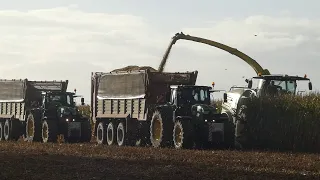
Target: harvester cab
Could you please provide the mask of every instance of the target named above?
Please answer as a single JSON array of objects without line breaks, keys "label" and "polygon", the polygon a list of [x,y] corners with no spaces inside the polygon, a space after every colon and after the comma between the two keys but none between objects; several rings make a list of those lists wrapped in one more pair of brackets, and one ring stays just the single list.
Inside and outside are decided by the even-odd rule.
[{"label": "harvester cab", "polygon": [[[303,77],[298,76],[280,75],[258,75],[260,76],[256,76],[249,80],[247,78],[246,81],[248,84],[248,88],[252,89],[256,92],[258,96],[270,95],[289,94],[295,95],[298,93],[297,90],[297,82],[302,81],[309,81],[308,86],[309,90],[312,90],[312,84],[310,80],[306,75]],[[253,87],[253,84],[256,84],[256,87]],[[252,81],[254,80],[255,82]]]}]

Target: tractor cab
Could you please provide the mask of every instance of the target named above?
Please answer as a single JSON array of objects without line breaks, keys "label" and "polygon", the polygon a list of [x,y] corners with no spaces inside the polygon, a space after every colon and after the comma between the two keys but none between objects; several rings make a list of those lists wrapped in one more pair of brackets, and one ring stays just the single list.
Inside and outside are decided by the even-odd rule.
[{"label": "tractor cab", "polygon": [[[262,75],[254,77],[250,80],[246,79],[246,81],[248,84],[248,88],[253,89],[255,90],[258,95],[268,95],[287,94],[291,94],[295,95],[297,92],[297,82],[300,81],[309,81],[308,86],[309,86],[309,90],[312,90],[312,83],[311,83],[309,78],[306,77],[306,75],[303,77],[298,76],[278,75]],[[253,87],[253,82],[255,85],[255,87]]]},{"label": "tractor cab", "polygon": [[177,107],[176,110],[176,114],[180,116],[192,116],[197,112],[199,111],[201,113],[208,114],[211,112],[215,112],[216,110],[211,104],[210,94],[212,87],[208,86],[183,85],[179,85],[177,86],[169,86],[171,87],[171,91],[170,104],[171,104]]},{"label": "tractor cab", "polygon": [[184,105],[203,104],[210,104],[210,93],[211,87],[205,86],[200,86],[184,85],[180,85],[178,86],[171,86],[171,95],[170,102],[178,106]]},{"label": "tractor cab", "polygon": [[[71,118],[73,119],[78,117],[79,115],[77,107],[75,102],[75,98],[80,96],[75,95],[75,93],[71,92],[66,92],[56,91],[58,92],[52,91],[48,91],[50,92],[43,92],[42,95],[42,106],[44,110],[45,108],[45,116],[48,118]],[[81,98],[81,101],[83,105],[83,98]]]}]

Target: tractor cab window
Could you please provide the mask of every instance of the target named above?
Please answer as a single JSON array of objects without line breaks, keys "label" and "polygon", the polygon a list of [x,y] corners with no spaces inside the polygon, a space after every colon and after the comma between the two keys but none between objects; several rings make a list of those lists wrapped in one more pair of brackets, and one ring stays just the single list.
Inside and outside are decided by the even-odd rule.
[{"label": "tractor cab window", "polygon": [[200,100],[202,101],[206,101],[208,98],[208,92],[202,89],[200,91]]},{"label": "tractor cab window", "polygon": [[49,97],[49,101],[55,103],[60,103],[64,105],[72,105],[73,101],[72,97],[69,97],[73,95],[63,94],[51,94]]},{"label": "tractor cab window", "polygon": [[192,104],[203,103],[205,104],[210,103],[210,99],[209,94],[207,89],[201,88],[182,88],[179,93],[179,103],[185,103]]}]

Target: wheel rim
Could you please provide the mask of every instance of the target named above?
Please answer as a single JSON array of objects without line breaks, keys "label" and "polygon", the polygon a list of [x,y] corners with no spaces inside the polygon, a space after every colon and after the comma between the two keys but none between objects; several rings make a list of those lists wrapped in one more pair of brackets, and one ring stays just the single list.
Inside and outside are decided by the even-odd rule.
[{"label": "wheel rim", "polygon": [[103,128],[101,124],[99,124],[97,132],[98,143],[101,143],[102,142],[103,134]]},{"label": "wheel rim", "polygon": [[43,142],[47,142],[48,138],[48,128],[47,123],[43,123],[42,130],[42,136]]},{"label": "wheel rim", "polygon": [[9,123],[10,122],[6,121],[4,127],[4,136],[6,140],[9,138]]},{"label": "wheel rim", "polygon": [[175,145],[176,147],[180,147],[182,143],[183,137],[183,132],[182,128],[180,124],[177,124],[175,127],[174,135],[175,141]]},{"label": "wheel rim", "polygon": [[0,125],[0,142],[3,138],[3,127],[1,122]]},{"label": "wheel rim", "polygon": [[34,122],[32,118],[31,120],[31,116],[28,120],[27,125],[27,131],[28,135],[26,136],[30,137],[34,137]]},{"label": "wheel rim", "polygon": [[107,134],[107,139],[108,145],[111,145],[113,142],[113,135],[114,137],[113,127],[111,123],[108,125]]},{"label": "wheel rim", "polygon": [[160,120],[161,119],[157,118],[155,120],[154,118],[153,125],[153,134],[152,132],[153,139],[154,139],[158,141],[160,140],[161,136],[162,125]]},{"label": "wheel rim", "polygon": [[123,127],[123,126],[119,124],[118,128],[117,129],[117,140],[119,146],[120,144],[120,147],[123,143],[124,134]]}]

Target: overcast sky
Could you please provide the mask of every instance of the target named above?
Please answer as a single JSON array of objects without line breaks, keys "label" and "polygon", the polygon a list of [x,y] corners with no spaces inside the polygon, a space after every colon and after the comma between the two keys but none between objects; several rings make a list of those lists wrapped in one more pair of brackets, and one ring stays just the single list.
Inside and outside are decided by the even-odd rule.
[{"label": "overcast sky", "polygon": [[[238,49],[255,59],[265,68],[269,69],[271,73],[284,73],[302,76],[306,73],[311,79],[316,90],[320,87],[320,70],[320,20],[319,1],[313,0],[276,0],[244,0],[240,1],[232,0],[201,0],[197,1],[185,0],[164,0],[160,1],[152,0],[57,0],[53,1],[33,0],[14,0],[8,1],[0,0],[0,78],[27,78],[33,80],[61,80],[69,79],[69,90],[77,89],[77,93],[84,95],[86,102],[90,102],[90,80],[91,72],[98,71],[108,71],[128,65],[146,65],[157,68],[172,36],[177,32],[198,36],[221,42]],[[255,75],[254,69],[240,59],[224,51],[201,44],[181,40],[174,45],[166,67],[165,71],[199,71],[197,84],[210,85],[213,80],[216,84],[216,89],[228,89],[233,85],[244,85],[244,79]],[[307,89],[307,84],[302,84],[301,90]]]}]

